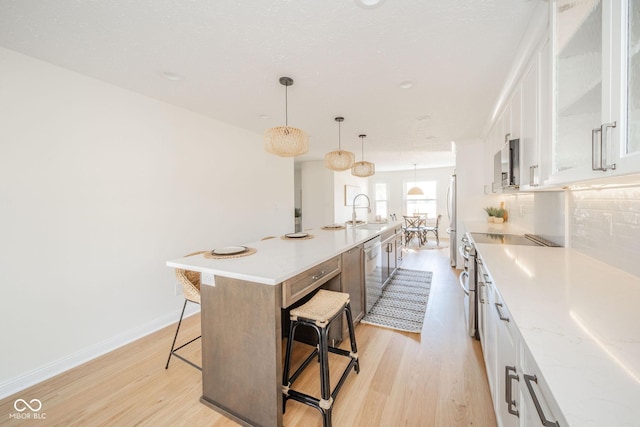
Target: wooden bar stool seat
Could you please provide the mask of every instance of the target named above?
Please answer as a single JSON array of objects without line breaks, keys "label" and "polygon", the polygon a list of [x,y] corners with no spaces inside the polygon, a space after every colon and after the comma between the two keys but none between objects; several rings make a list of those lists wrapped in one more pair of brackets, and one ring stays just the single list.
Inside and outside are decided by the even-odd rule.
[{"label": "wooden bar stool seat", "polygon": [[[321,289],[306,303],[290,311],[291,326],[290,326],[283,372],[283,410],[286,410],[286,403],[289,398],[316,408],[322,413],[324,427],[331,427],[331,416],[333,402],[352,368],[359,374],[359,365],[356,341],[349,298],[349,294]],[[295,331],[298,326],[304,326],[312,328],[316,332],[318,339],[318,345],[293,374],[289,377],[289,370]],[[290,387],[302,372],[316,356],[320,361],[321,399],[294,390]],[[342,312],[346,314],[351,347],[351,352],[330,345],[328,333],[329,327],[336,319],[341,318]],[[334,390],[331,390],[330,381],[328,352],[351,358]]]}]

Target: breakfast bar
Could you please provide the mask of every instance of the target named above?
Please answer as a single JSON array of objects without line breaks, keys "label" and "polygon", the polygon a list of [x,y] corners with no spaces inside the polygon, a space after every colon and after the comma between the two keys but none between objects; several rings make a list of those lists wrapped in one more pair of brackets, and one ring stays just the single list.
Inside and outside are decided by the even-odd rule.
[{"label": "breakfast bar", "polygon": [[203,391],[201,402],[244,425],[259,426],[282,426],[282,310],[294,304],[321,287],[340,291],[340,275],[343,267],[341,254],[399,225],[398,223],[369,224],[337,230],[314,229],[308,231],[308,237],[300,239],[276,238],[249,243],[244,246],[256,250],[252,255],[219,259],[199,255],[171,260],[166,263],[169,267],[201,272],[201,299]]}]

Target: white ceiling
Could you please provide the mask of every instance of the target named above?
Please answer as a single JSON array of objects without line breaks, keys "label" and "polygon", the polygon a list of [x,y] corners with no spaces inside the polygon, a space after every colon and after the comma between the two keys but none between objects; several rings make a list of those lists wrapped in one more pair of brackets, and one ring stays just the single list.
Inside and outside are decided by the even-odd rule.
[{"label": "white ceiling", "polygon": [[[266,128],[284,124],[284,87],[278,83],[279,76],[291,76],[296,83],[288,89],[289,124],[306,130],[310,137],[310,152],[296,160],[322,159],[324,154],[338,147],[338,129],[334,116],[345,116],[342,126],[342,147],[355,152],[358,161],[361,157],[359,133],[365,133],[365,159],[375,162],[378,171],[393,170],[452,165],[451,142],[479,137],[495,104],[518,45],[539,0],[385,0],[376,8],[362,8],[353,0],[0,0],[0,45],[37,58],[262,134]],[[161,76],[164,71],[185,77],[177,82]],[[409,90],[399,87],[406,80],[414,84]]]}]

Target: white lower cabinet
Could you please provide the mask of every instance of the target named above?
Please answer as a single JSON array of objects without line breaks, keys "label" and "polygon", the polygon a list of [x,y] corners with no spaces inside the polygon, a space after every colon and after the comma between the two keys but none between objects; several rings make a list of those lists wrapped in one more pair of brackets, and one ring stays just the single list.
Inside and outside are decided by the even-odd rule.
[{"label": "white lower cabinet", "polygon": [[478,269],[479,277],[479,325],[486,370],[498,426],[503,427],[561,427],[569,425],[562,419],[560,411],[532,356],[521,337],[520,332],[484,264],[481,262]]},{"label": "white lower cabinet", "polygon": [[521,369],[519,370],[520,384],[520,401],[522,406],[520,413],[521,422],[519,426],[528,427],[536,427],[540,426],[549,427],[559,427],[568,425],[562,416],[560,410],[553,397],[531,354],[524,343],[520,343],[521,363]]}]

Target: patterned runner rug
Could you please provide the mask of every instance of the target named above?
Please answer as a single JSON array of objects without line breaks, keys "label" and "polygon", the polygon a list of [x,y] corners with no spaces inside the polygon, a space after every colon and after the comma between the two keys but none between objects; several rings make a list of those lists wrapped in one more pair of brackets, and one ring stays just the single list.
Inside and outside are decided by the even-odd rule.
[{"label": "patterned runner rug", "polygon": [[413,333],[420,333],[424,321],[431,284],[432,272],[403,269],[398,269],[383,291],[381,296],[369,312],[360,322]]}]

